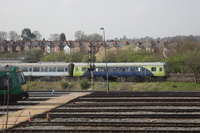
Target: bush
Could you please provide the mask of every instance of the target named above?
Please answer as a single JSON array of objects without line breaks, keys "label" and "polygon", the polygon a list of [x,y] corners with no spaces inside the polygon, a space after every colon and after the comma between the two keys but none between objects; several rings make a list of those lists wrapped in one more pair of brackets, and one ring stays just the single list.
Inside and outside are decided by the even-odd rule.
[{"label": "bush", "polygon": [[70,84],[67,82],[62,81],[60,84],[61,84],[62,89],[66,89]]},{"label": "bush", "polygon": [[90,85],[87,81],[81,81],[80,86],[83,91],[83,89],[87,89],[91,86]]}]

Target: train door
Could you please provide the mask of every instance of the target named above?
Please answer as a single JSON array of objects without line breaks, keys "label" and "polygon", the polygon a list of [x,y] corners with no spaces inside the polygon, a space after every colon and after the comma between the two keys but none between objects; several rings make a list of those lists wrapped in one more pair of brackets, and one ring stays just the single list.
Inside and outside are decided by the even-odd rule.
[{"label": "train door", "polygon": [[134,68],[135,76],[142,76],[142,68],[140,67],[136,67]]},{"label": "train door", "polygon": [[157,76],[163,76],[164,75],[163,71],[163,67],[160,66],[158,70],[160,71],[158,73],[160,74]]},{"label": "train door", "polygon": [[28,72],[29,76],[33,76],[33,67],[28,67]]},{"label": "train door", "polygon": [[147,76],[147,69],[146,69],[143,67],[141,67],[141,75],[143,76]]}]

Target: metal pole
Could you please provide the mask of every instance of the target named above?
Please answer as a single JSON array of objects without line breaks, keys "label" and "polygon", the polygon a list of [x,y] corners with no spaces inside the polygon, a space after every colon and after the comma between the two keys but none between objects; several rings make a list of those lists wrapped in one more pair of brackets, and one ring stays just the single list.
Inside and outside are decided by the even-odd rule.
[{"label": "metal pole", "polygon": [[104,42],[105,54],[105,58],[106,68],[106,72],[107,82],[106,86],[107,90],[107,94],[109,92],[109,88],[108,75],[108,69],[107,64],[106,51],[106,45],[105,36],[105,32],[104,28],[101,28],[102,31],[103,29],[103,34]]}]

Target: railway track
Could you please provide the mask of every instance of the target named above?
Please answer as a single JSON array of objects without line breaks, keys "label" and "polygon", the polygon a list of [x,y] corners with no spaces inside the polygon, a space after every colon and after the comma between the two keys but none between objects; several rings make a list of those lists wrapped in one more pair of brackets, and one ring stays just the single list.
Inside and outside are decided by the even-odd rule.
[{"label": "railway track", "polygon": [[[45,133],[52,132],[59,133],[63,132],[72,133],[82,132],[87,133],[97,133],[95,132],[104,133],[172,133],[200,133],[200,105],[199,100],[200,92],[130,92],[109,92],[109,95],[105,92],[93,92],[92,94],[80,97],[61,105],[58,107],[51,110],[50,109],[49,116],[50,117],[47,121],[47,112],[40,114],[33,118],[33,121],[26,121],[21,123],[10,129],[6,130],[7,132],[18,133]],[[40,96],[47,99],[47,95],[51,94],[48,92],[41,93],[36,92],[32,92],[32,96]],[[64,93],[65,92],[59,92],[58,96]],[[9,111],[16,111],[14,109]]]}]

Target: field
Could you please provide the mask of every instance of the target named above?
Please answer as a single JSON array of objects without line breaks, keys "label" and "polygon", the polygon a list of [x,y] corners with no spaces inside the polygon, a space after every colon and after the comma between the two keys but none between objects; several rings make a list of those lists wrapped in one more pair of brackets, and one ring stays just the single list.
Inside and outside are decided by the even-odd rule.
[{"label": "field", "polygon": [[[112,91],[199,91],[200,89],[200,83],[194,84],[196,83],[191,82],[185,83],[187,82],[145,82],[141,83],[123,82],[109,82],[109,90]],[[43,82],[36,81],[32,82],[27,82],[29,90],[53,90],[51,89],[58,90],[79,91],[92,91],[90,90],[99,91],[107,91],[106,82],[95,82],[93,86],[90,85],[90,82],[87,83],[91,86],[87,89],[81,89],[81,81],[79,82]]]}]

